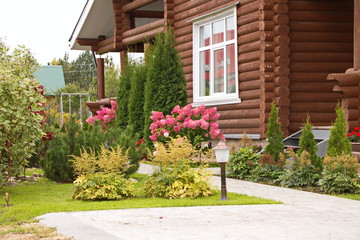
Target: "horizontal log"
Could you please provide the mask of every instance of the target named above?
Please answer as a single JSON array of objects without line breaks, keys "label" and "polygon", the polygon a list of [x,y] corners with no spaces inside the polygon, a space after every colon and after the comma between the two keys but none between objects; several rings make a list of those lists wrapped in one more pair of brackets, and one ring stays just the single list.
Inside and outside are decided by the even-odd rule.
[{"label": "horizontal log", "polygon": [[261,33],[258,31],[256,32],[255,32],[243,35],[238,37],[238,44],[241,45],[248,43],[255,42],[259,40],[260,40]]},{"label": "horizontal log", "polygon": [[276,15],[276,13],[279,14],[288,13],[289,9],[288,5],[286,4],[288,3],[278,3],[273,6],[273,10]]},{"label": "horizontal log", "polygon": [[275,87],[274,90],[275,95],[277,96],[281,96],[288,97],[290,93],[290,91],[288,87],[286,86],[278,86],[280,87]]},{"label": "horizontal log", "polygon": [[302,82],[292,82],[289,87],[290,91],[293,92],[316,92],[314,93],[323,92],[331,92],[333,88],[334,85],[330,82],[316,83],[312,82],[308,82],[305,84]]},{"label": "horizontal log", "polygon": [[275,57],[275,53],[271,52],[261,52],[260,58],[261,62],[274,62]]},{"label": "horizontal log", "polygon": [[329,40],[334,43],[331,44],[337,44],[339,45],[344,43],[345,42],[352,42],[353,40],[353,33],[351,32],[310,32],[306,31],[300,32],[293,32],[293,31],[289,33],[292,42],[329,42]]},{"label": "horizontal log", "polygon": [[292,71],[299,72],[329,72],[327,73],[334,72],[344,72],[349,68],[352,66],[352,62],[345,63],[343,62],[315,62],[294,62],[291,58],[290,68]]},{"label": "horizontal log", "polygon": [[259,31],[259,22],[254,22],[247,24],[243,25],[239,25],[237,33],[238,35],[239,36],[255,32]]},{"label": "horizontal log", "polygon": [[193,72],[192,65],[185,67],[183,67],[183,73],[186,74],[192,74]]},{"label": "horizontal log", "polygon": [[316,10],[324,12],[327,11],[333,12],[337,12],[349,11],[353,10],[353,1],[340,1],[342,2],[334,1],[310,1],[305,0],[301,1],[290,1],[288,2],[289,8],[293,11],[314,11]]},{"label": "horizontal log", "polygon": [[189,84],[191,83],[192,85],[193,75],[191,74],[184,74],[185,79],[188,85]]},{"label": "horizontal log", "polygon": [[280,46],[276,46],[274,49],[275,54],[278,56],[288,56],[290,53],[290,47],[286,45],[278,45]]},{"label": "horizontal log", "polygon": [[260,85],[261,83],[259,79],[256,80],[243,82],[240,82],[239,87],[240,91],[246,91],[251,90],[260,89]]},{"label": "horizontal log", "polygon": [[247,24],[255,22],[258,22],[259,20],[259,13],[257,12],[252,12],[252,13],[244,15],[242,15],[238,16],[237,21],[238,26]]},{"label": "horizontal log", "polygon": [[158,34],[164,31],[164,27],[160,27],[146,32],[135,35],[128,37],[124,38],[122,42],[126,45],[131,44],[132,44],[145,41],[145,40],[153,38]]},{"label": "horizontal log", "polygon": [[240,91],[240,99],[246,100],[253,99],[260,99],[260,90],[250,90],[248,91]]},{"label": "horizontal log", "polygon": [[274,91],[275,87],[275,86],[274,82],[265,82],[264,85],[265,91],[268,92]]},{"label": "horizontal log", "polygon": [[275,64],[272,62],[264,62],[266,63],[261,63],[260,66],[260,71],[263,72],[273,72],[275,68]]},{"label": "horizontal log", "polygon": [[289,77],[291,80],[291,82],[325,82],[327,77],[328,73],[320,72],[301,72],[291,71],[290,75],[289,73]]},{"label": "horizontal log", "polygon": [[174,30],[180,29],[188,26],[192,26],[192,22],[188,21],[181,21],[177,22],[174,22]]},{"label": "horizontal log", "polygon": [[287,97],[282,96],[280,97],[275,97],[275,101],[276,105],[280,107],[283,106],[289,107],[290,105],[290,99]]},{"label": "horizontal log", "polygon": [[260,79],[264,82],[274,82],[275,77],[276,77],[274,73],[272,72],[262,72],[260,76]]},{"label": "horizontal log", "polygon": [[157,28],[162,27],[166,24],[165,23],[164,19],[162,19],[136,28],[135,28],[125,32],[121,35],[125,38],[134,36],[139,34],[144,33]]},{"label": "horizontal log", "polygon": [[102,54],[106,53],[111,52],[114,50],[115,50],[115,48],[114,43],[109,43],[109,44],[98,48],[96,51],[96,53],[101,55]]},{"label": "horizontal log", "polygon": [[279,65],[281,66],[276,66],[274,72],[277,77],[286,76],[288,76],[290,73],[290,68],[288,66],[284,65]]},{"label": "horizontal log", "polygon": [[326,113],[331,113],[335,112],[335,109],[337,104],[336,100],[335,102],[318,102],[320,101],[312,102],[295,102],[291,99],[290,111],[291,113],[296,112],[301,112],[305,113],[309,112]]},{"label": "horizontal log", "polygon": [[[281,77],[276,77],[274,80],[275,85],[278,86],[289,86],[290,81],[288,77],[284,76],[279,76]],[[291,89],[290,90],[291,92]]]},{"label": "horizontal log", "polygon": [[358,97],[354,97],[352,98],[348,98],[344,99],[346,100],[347,107],[353,109],[359,109],[360,103],[360,99]]},{"label": "horizontal log", "polygon": [[192,34],[188,34],[186,35],[182,35],[184,36],[178,37],[176,38],[177,44],[183,44],[185,43],[192,42]]},{"label": "horizontal log", "polygon": [[290,57],[286,56],[278,56],[274,58],[274,61],[275,65],[280,66],[280,65],[285,66],[289,66],[290,62]]},{"label": "horizontal log", "polygon": [[240,64],[239,64],[238,68],[239,72],[245,72],[258,70],[260,67],[261,62],[258,60],[259,61],[254,61],[246,63]]},{"label": "horizontal log", "polygon": [[276,25],[273,30],[276,35],[288,35],[290,31],[290,27],[286,24],[279,24],[281,25]]},{"label": "horizontal log", "polygon": [[353,30],[353,23],[351,22],[338,22],[334,23],[328,22],[294,22],[290,21],[288,25],[293,32],[352,32]]},{"label": "horizontal log", "polygon": [[359,96],[360,92],[359,87],[349,86],[341,86],[343,87],[338,86],[334,86],[333,91],[340,92],[344,93],[346,97],[351,97],[349,98]]},{"label": "horizontal log", "polygon": [[260,99],[254,99],[250,100],[242,100],[242,102],[241,103],[231,104],[221,105],[217,106],[218,111],[230,111],[235,110],[252,109],[259,109],[260,105]]},{"label": "horizontal log", "polygon": [[237,8],[237,16],[243,16],[254,12],[258,12],[259,8],[259,4],[258,1],[254,1],[248,4],[244,5],[243,4],[242,2],[239,8]]},{"label": "horizontal log", "polygon": [[307,92],[292,92],[290,96],[290,99],[293,105],[294,102],[302,102],[300,103],[306,105],[310,105],[316,102],[320,102],[324,103],[326,102],[330,104],[331,103],[337,102],[341,98],[341,94],[336,92],[326,92],[328,93],[323,92],[319,92],[315,93],[316,92],[311,93]]},{"label": "horizontal log", "polygon": [[263,41],[273,41],[275,37],[275,33],[272,31],[262,31],[260,35],[260,40]]},{"label": "horizontal log", "polygon": [[289,18],[287,14],[276,14],[275,16],[274,14],[273,20],[276,25],[287,25],[289,21]]},{"label": "horizontal log", "polygon": [[260,48],[261,50],[266,52],[270,52],[274,51],[275,47],[275,46],[274,42],[268,41],[264,43],[260,46]]},{"label": "horizontal log", "polygon": [[174,8],[175,14],[179,14],[189,10],[203,4],[209,2],[206,0],[198,0],[196,1],[187,1],[183,4],[179,4],[177,0],[176,4],[177,2],[177,6]]},{"label": "horizontal log", "polygon": [[274,28],[274,22],[272,21],[260,21],[258,24],[258,30],[263,31],[272,31]]},{"label": "horizontal log", "polygon": [[332,12],[318,11],[314,10],[312,11],[290,11],[288,14],[291,21],[313,22],[335,22],[335,24],[341,22],[351,22],[353,21],[353,17],[350,13],[352,12]]},{"label": "horizontal log", "polygon": [[254,71],[246,72],[239,72],[239,78],[240,82],[246,81],[250,81],[260,79],[260,71],[258,70]]},{"label": "horizontal log", "polygon": [[340,73],[332,73],[327,76],[327,80],[329,80],[331,81],[337,85],[342,86],[351,86],[355,87],[359,86],[360,81],[359,80],[359,74]]},{"label": "horizontal log", "polygon": [[348,118],[349,122],[350,121],[358,120],[360,116],[359,109],[347,109],[346,111]]},{"label": "horizontal log", "polygon": [[180,52],[178,53],[182,59],[189,58],[187,57],[192,57],[193,53],[192,50],[188,50],[186,51]]},{"label": "horizontal log", "polygon": [[192,57],[188,58],[182,58],[181,61],[183,65],[183,67],[192,66],[193,62],[193,61]]},{"label": "horizontal log", "polygon": [[241,54],[238,57],[238,63],[240,64],[249,62],[253,61],[260,60],[260,54],[261,54],[260,50],[255,51]]},{"label": "horizontal log", "polygon": [[246,133],[247,134],[260,134],[259,127],[251,128],[245,127],[247,128],[222,128],[221,131],[224,134],[244,134],[245,131]]},{"label": "horizontal log", "polygon": [[188,25],[188,26],[174,30],[174,36],[177,37],[182,36],[188,34],[192,34],[193,27],[192,25]]},{"label": "horizontal log", "polygon": [[260,109],[251,109],[239,110],[233,109],[235,110],[222,111],[218,111],[221,117],[221,119],[239,119],[254,118],[258,118],[260,115]]},{"label": "horizontal log", "polygon": [[345,62],[350,63],[353,59],[353,55],[352,53],[332,52],[318,52],[314,53],[306,52],[295,52],[290,55],[291,56],[291,60],[295,62]]},{"label": "horizontal log", "polygon": [[240,44],[239,42],[237,43],[241,46],[239,46],[238,51],[239,56],[245,53],[251,52],[255,51],[260,50],[261,42],[259,41],[255,41],[257,42],[252,42],[245,44]]},{"label": "horizontal log", "polygon": [[125,12],[131,11],[147,5],[151,3],[157,1],[155,0],[133,0],[135,1],[125,4],[122,8],[122,10]]},{"label": "horizontal log", "polygon": [[321,122],[325,120],[331,122],[333,122],[336,118],[336,114],[335,112],[331,113],[326,113],[308,112],[303,112],[301,113],[297,112],[293,112],[295,113],[290,113],[289,120],[290,118],[290,122],[296,122],[300,123],[305,122],[308,115],[309,114],[311,123],[312,122]]},{"label": "horizontal log", "polygon": [[274,2],[273,1],[265,0],[264,1],[260,1],[259,4],[259,10],[271,10],[273,8],[274,4]]},{"label": "horizontal log", "polygon": [[260,21],[272,21],[274,16],[274,12],[271,10],[265,10],[261,11],[261,12],[259,20],[260,18]]},{"label": "horizontal log", "polygon": [[282,35],[275,36],[274,39],[274,43],[277,45],[289,45],[290,43],[290,37],[286,34],[280,34]]},{"label": "horizontal log", "polygon": [[258,118],[250,118],[248,119],[236,119],[223,120],[221,119],[217,121],[220,126],[221,130],[223,128],[252,128],[259,127],[260,125],[260,119]]},{"label": "horizontal log", "polygon": [[176,49],[178,52],[183,52],[188,50],[192,50],[193,43],[192,42],[188,42],[188,43],[181,44],[177,44]]}]

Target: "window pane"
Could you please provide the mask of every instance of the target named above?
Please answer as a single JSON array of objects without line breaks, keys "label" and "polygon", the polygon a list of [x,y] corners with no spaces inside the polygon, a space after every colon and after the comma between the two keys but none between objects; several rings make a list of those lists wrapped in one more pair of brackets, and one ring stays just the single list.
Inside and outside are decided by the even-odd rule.
[{"label": "window pane", "polygon": [[207,51],[201,51],[200,54],[200,71],[199,94],[201,96],[209,96],[210,94],[210,50],[205,50]]},{"label": "window pane", "polygon": [[226,57],[227,55],[226,64],[227,62],[226,71],[227,81],[226,79],[227,87],[227,93],[235,93],[236,91],[236,79],[235,56],[235,45],[233,44],[226,46]]},{"label": "window pane", "polygon": [[224,20],[220,20],[220,21],[215,22],[212,24],[213,28],[213,44],[220,43],[224,41]]},{"label": "window pane", "polygon": [[207,25],[200,27],[200,47],[209,46],[210,44],[210,24],[207,24]]},{"label": "window pane", "polygon": [[234,16],[231,17],[227,18],[226,19],[226,40],[233,40],[235,36],[234,35],[235,31],[234,20]]},{"label": "window pane", "polygon": [[214,50],[214,93],[219,93],[224,92],[224,49]]}]

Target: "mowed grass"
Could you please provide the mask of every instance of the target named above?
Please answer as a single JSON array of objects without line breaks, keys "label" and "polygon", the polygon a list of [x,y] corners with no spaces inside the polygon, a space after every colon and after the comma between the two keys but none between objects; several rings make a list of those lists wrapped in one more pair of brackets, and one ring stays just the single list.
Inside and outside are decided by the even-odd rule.
[{"label": "mowed grass", "polygon": [[[60,184],[44,179],[36,184],[18,185],[11,188],[11,202],[12,206],[8,207],[3,206],[5,203],[3,199],[0,200],[0,225],[4,225],[13,224],[31,221],[35,217],[48,213],[53,212],[82,211],[96,210],[117,209],[142,208],[167,207],[201,206],[222,205],[238,205],[261,204],[279,204],[276,201],[247,196],[233,193],[228,193],[228,201],[220,201],[220,192],[216,190],[215,195],[206,198],[188,199],[173,199],[145,198],[141,197],[141,191],[138,192],[139,196],[138,198],[129,199],[117,201],[75,201],[71,199],[73,184]],[[135,177],[140,181],[135,185],[140,189],[142,185],[141,182],[144,176],[136,173]]]}]

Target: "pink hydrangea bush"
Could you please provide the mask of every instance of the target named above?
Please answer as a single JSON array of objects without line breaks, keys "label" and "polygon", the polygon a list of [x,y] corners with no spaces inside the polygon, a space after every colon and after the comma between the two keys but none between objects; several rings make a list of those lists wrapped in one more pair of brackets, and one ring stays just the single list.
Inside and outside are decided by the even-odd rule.
[{"label": "pink hydrangea bush", "polygon": [[217,107],[207,109],[204,105],[194,108],[189,104],[182,108],[178,105],[172,110],[171,115],[165,115],[161,112],[153,111],[151,117],[152,123],[150,126],[151,134],[150,139],[153,141],[167,142],[171,137],[182,136],[186,136],[194,146],[199,147],[201,143],[213,139],[225,140],[224,136],[220,131],[218,123],[216,123],[220,116],[217,112]]},{"label": "pink hydrangea bush", "polygon": [[96,121],[104,130],[106,130],[108,125],[112,120],[116,118],[116,110],[118,109],[117,102],[113,100],[110,101],[111,104],[111,108],[105,107],[104,107],[99,111],[95,112],[98,114],[95,116],[91,117],[86,120],[89,124],[94,125]]}]

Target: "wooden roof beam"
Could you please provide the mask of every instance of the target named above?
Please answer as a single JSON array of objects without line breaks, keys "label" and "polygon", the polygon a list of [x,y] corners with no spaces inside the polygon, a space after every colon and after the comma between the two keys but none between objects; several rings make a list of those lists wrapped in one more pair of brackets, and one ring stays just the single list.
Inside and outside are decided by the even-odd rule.
[{"label": "wooden roof beam", "polygon": [[158,1],[156,0],[134,0],[134,1],[127,4],[122,7],[122,9],[124,12],[128,12],[139,8],[147,5],[153,2]]},{"label": "wooden roof beam", "polygon": [[76,39],[76,42],[81,46],[95,46],[99,44],[99,42],[100,42],[106,39],[106,37],[104,36],[99,36],[97,39],[79,38]]}]

